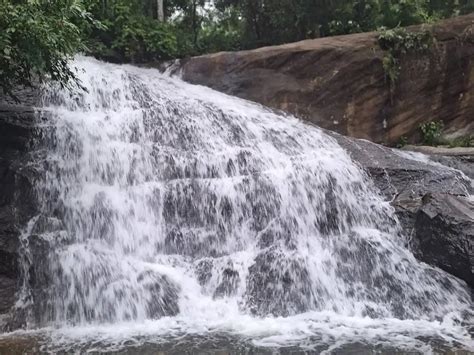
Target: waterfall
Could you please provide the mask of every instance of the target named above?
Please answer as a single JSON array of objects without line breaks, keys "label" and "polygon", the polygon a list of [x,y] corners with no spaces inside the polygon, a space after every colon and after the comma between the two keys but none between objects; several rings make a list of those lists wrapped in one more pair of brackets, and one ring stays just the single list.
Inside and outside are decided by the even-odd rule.
[{"label": "waterfall", "polygon": [[384,324],[391,319],[395,322],[461,322],[472,306],[469,293],[464,284],[440,270],[417,261],[408,249],[392,207],[378,193],[366,174],[333,139],[318,128],[255,104],[162,75],[157,70],[107,64],[89,58],[78,58],[75,62],[82,85],[88,90],[74,93],[52,87],[44,93],[40,120],[54,128],[44,138],[47,152],[43,178],[37,187],[41,208],[48,250],[43,262],[45,285],[34,301],[34,326],[78,326],[161,321],[171,328],[188,323],[202,330],[219,323],[225,329],[241,320],[241,332],[246,334],[246,323],[280,321],[290,327],[292,320],[298,324],[320,318],[362,320]]}]

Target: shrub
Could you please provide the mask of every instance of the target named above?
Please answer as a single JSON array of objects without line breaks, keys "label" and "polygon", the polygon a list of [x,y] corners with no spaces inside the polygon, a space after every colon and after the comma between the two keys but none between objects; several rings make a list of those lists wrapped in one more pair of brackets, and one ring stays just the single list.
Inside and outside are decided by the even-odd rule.
[{"label": "shrub", "polygon": [[420,53],[425,52],[432,47],[434,40],[432,34],[428,31],[414,32],[410,32],[403,28],[389,29],[391,30],[382,29],[378,38],[378,43],[381,49],[387,52],[386,53],[382,62],[384,71],[389,83],[391,95],[393,94],[396,84],[402,70],[401,61],[402,56],[408,53]]},{"label": "shrub", "polygon": [[471,136],[468,136],[456,138],[448,142],[449,147],[453,148],[456,147],[474,147],[474,135],[469,135]]},{"label": "shrub", "polygon": [[397,145],[397,148],[402,148],[407,145],[408,141],[408,138],[405,136],[401,136],[399,139],[399,141]]},{"label": "shrub", "polygon": [[422,135],[423,143],[429,145],[436,145],[439,143],[439,139],[441,135],[444,125],[442,121],[432,121],[426,123],[420,124],[420,129],[422,133]]}]

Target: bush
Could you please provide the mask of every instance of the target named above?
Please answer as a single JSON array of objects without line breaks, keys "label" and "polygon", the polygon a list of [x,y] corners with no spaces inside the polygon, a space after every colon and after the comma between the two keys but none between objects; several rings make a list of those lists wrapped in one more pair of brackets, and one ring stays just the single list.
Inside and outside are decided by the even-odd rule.
[{"label": "bush", "polygon": [[106,7],[100,2],[88,0],[86,5],[88,10],[95,14],[103,25],[102,28],[84,29],[84,36],[88,42],[88,49],[87,53],[106,60],[124,62],[140,62],[174,58],[178,53],[176,31],[172,24],[160,22],[147,15],[143,10],[139,1],[119,0],[108,3]]},{"label": "bush", "polygon": [[117,31],[116,35],[110,46],[121,54],[126,61],[137,62],[165,59],[169,59],[175,57],[177,52],[177,45],[176,36],[171,25],[146,18],[144,19],[130,18],[123,23],[121,31]]},{"label": "bush", "polygon": [[382,29],[378,37],[378,42],[381,49],[387,51],[382,61],[383,68],[386,76],[389,82],[390,90],[392,95],[402,69],[401,62],[402,56],[408,53],[420,53],[425,52],[432,47],[434,40],[432,34],[428,31],[414,32],[410,32],[403,28],[389,29],[391,30]]},{"label": "bush", "polygon": [[405,136],[401,136],[399,139],[399,141],[397,145],[397,149],[398,147],[399,149],[405,147],[408,143],[408,138]]},{"label": "bush", "polygon": [[469,135],[471,136],[468,136],[456,138],[448,142],[448,144],[450,148],[459,147],[474,147],[474,135]]},{"label": "bush", "polygon": [[351,20],[346,21],[334,20],[328,23],[329,30],[329,34],[332,35],[338,35],[363,32],[359,24],[358,23]]},{"label": "bush", "polygon": [[429,145],[434,146],[438,144],[439,142],[444,125],[442,121],[433,121],[425,123],[424,123],[419,126],[422,133],[422,137],[423,143]]},{"label": "bush", "polygon": [[401,55],[410,52],[420,52],[428,50],[431,46],[433,42],[433,35],[428,31],[414,32],[410,32],[403,28],[389,29],[391,30],[382,29],[379,35],[378,40],[379,46],[384,50],[390,51],[393,55]]}]

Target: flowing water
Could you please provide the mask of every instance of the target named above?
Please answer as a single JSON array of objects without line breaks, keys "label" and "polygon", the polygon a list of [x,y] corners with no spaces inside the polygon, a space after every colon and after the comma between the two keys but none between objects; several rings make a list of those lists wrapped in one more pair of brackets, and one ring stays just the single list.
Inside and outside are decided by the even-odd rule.
[{"label": "flowing water", "polygon": [[[320,130],[293,118],[278,114],[258,105],[167,77],[154,70],[107,64],[81,57],[74,62],[86,91],[74,94],[57,88],[46,90],[39,119],[52,129],[43,138],[47,154],[44,166],[44,179],[37,185],[42,214],[34,219],[24,239],[34,234],[46,245],[36,287],[23,286],[21,306],[29,309],[29,328],[47,330],[50,344],[45,348],[121,350],[145,344],[160,344],[195,335],[204,339],[221,334],[261,349],[294,346],[300,349],[331,350],[350,342],[408,350],[430,351],[430,339],[474,351],[468,328],[472,304],[469,292],[463,283],[441,271],[417,261],[408,250],[391,206],[380,197],[368,177],[336,142]],[[25,277],[32,271],[28,261],[36,259],[28,254],[23,258]]]}]

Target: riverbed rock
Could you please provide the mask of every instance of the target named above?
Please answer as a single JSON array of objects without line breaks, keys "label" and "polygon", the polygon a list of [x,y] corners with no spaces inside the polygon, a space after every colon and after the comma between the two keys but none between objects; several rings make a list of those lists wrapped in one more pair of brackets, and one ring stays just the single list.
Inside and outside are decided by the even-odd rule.
[{"label": "riverbed rock", "polygon": [[429,53],[412,53],[402,57],[400,77],[392,91],[383,68],[383,59],[386,54],[377,43],[378,34],[374,32],[323,38],[238,52],[225,52],[184,59],[167,67],[168,72],[179,72],[183,79],[192,83],[208,86],[220,91],[289,112],[320,126],[350,136],[387,144],[396,144],[403,135],[410,141],[419,141],[419,124],[439,120],[444,122],[446,135],[453,137],[471,134],[474,130],[474,97],[473,93],[474,77],[473,61],[474,55],[474,14],[444,20],[434,25],[412,26],[411,31],[430,30],[436,42]]}]

